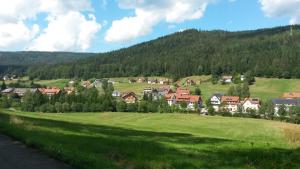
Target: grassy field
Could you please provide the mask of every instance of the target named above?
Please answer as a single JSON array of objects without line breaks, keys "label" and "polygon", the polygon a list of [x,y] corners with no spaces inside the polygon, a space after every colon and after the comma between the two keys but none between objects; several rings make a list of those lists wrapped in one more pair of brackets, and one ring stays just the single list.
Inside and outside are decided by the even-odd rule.
[{"label": "grassy field", "polygon": [[45,85],[45,86],[54,87],[64,88],[69,81],[68,79],[58,79],[54,80],[39,80],[35,81],[36,84]]},{"label": "grassy field", "polygon": [[[282,96],[284,92],[289,92],[300,91],[300,79],[286,79],[264,78],[256,78],[256,81],[254,85],[250,86],[250,88],[251,96],[260,98],[263,100],[269,100],[273,98],[277,98]],[[197,85],[190,87],[192,91],[193,89],[194,91],[195,87],[200,87],[201,90],[204,98],[205,99],[209,98],[213,93],[219,93],[217,92],[226,93],[231,85],[222,85],[220,84],[214,85],[210,82],[205,82],[198,85]],[[208,78],[207,76],[194,76],[188,78],[193,79],[196,81],[200,79],[204,80]],[[182,84],[182,80],[181,79],[180,84]]]},{"label": "grassy field", "polygon": [[276,122],[262,120],[216,117],[205,117],[197,115],[181,114],[147,114],[125,113],[106,113],[56,114],[26,113],[10,111],[4,113],[0,113],[0,127],[1,131],[19,139],[30,145],[38,148],[56,158],[64,161],[79,169],[96,169],[100,168],[107,169],[195,169],[203,168],[208,169],[216,168],[221,169],[234,168],[249,169],[264,168],[281,169],[300,169],[300,126]]}]

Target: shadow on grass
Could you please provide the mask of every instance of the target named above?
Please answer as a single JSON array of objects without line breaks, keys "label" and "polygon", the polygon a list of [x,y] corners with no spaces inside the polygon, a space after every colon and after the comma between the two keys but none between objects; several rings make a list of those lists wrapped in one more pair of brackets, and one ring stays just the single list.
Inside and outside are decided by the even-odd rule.
[{"label": "shadow on grass", "polygon": [[268,148],[261,148],[239,147],[241,143],[238,141],[218,138],[196,137],[190,134],[146,131],[132,130],[123,128],[99,125],[90,125],[58,121],[15,116],[11,116],[4,114],[0,114],[0,126],[5,133],[17,138],[32,146],[36,147],[48,153],[52,156],[58,159],[66,162],[79,169],[90,168],[88,169],[101,168],[107,169],[111,168],[146,169],[159,169],[220,168],[300,168],[300,149],[291,150]]}]

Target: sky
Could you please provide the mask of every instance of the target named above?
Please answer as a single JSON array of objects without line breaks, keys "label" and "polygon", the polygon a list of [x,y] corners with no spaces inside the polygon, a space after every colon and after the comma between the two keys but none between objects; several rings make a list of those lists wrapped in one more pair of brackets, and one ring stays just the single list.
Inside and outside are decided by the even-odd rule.
[{"label": "sky", "polygon": [[220,29],[230,31],[234,31],[249,30],[294,24],[300,24],[300,0],[0,0],[0,51],[59,51],[82,52],[105,52],[115,50],[126,47],[180,31],[188,29],[211,30]]}]

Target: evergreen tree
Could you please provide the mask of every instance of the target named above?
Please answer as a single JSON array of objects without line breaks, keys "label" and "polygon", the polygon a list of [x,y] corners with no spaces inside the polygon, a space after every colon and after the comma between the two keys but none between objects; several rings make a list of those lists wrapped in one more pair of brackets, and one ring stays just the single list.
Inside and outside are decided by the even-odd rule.
[{"label": "evergreen tree", "polygon": [[1,91],[6,89],[7,87],[4,80],[3,82],[2,80]]},{"label": "evergreen tree", "polygon": [[199,87],[195,88],[195,95],[201,96],[202,93]]}]

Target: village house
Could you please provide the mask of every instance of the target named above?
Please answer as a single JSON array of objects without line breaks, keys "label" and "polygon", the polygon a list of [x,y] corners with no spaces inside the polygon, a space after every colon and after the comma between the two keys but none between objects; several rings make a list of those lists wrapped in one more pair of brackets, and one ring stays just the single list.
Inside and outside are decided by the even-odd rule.
[{"label": "village house", "polygon": [[256,111],[256,113],[259,109],[261,105],[260,99],[256,98],[245,98],[244,101],[241,102],[241,107],[242,105],[243,112],[248,112],[252,110]]},{"label": "village house", "polygon": [[3,90],[0,92],[4,95],[8,95],[13,93],[14,89],[15,88],[8,88]]},{"label": "village house", "polygon": [[231,76],[222,76],[221,80],[222,80],[223,83],[232,83],[233,79],[233,77]]},{"label": "village house", "polygon": [[13,93],[20,97],[23,97],[26,93],[27,92],[34,93],[38,92],[38,89],[36,88],[15,88],[13,91]]},{"label": "village house", "polygon": [[240,103],[240,98],[237,96],[222,96],[221,101],[222,109],[231,113],[236,113],[238,110]]},{"label": "village house", "polygon": [[151,96],[153,101],[159,100],[163,98],[165,94],[161,92],[157,89],[153,88],[145,88],[143,92],[143,94],[148,96],[149,97]]},{"label": "village house", "polygon": [[146,83],[151,84],[157,84],[157,79],[153,80],[155,79],[148,79],[148,82]]},{"label": "village house", "polygon": [[90,88],[94,87],[92,83],[89,81],[82,81],[82,86],[85,88]]},{"label": "village house", "polygon": [[112,92],[112,96],[115,97],[120,97],[121,95],[121,93],[120,92],[115,90],[115,91]]},{"label": "village house", "polygon": [[212,95],[210,99],[210,103],[211,105],[214,109],[214,110],[218,112],[221,104],[221,98],[225,95],[221,93],[216,93]]},{"label": "village house", "polygon": [[102,87],[102,80],[100,79],[96,79],[95,81],[94,79],[93,85],[94,87],[98,87],[98,88]]},{"label": "village house", "polygon": [[128,104],[133,104],[138,102],[138,99],[135,93],[133,92],[130,92],[126,93],[122,95],[122,99]]},{"label": "village house", "polygon": [[194,80],[190,79],[187,79],[185,83],[187,86],[192,86],[196,84]]},{"label": "village house", "polygon": [[67,83],[71,86],[74,86],[75,85],[75,81],[73,80],[72,80]]},{"label": "village house", "polygon": [[241,75],[240,80],[243,82],[245,80],[245,76],[243,75]]},{"label": "village house", "polygon": [[288,93],[284,93],[282,97],[286,99],[300,99],[300,92],[286,92]]},{"label": "village house", "polygon": [[200,96],[190,95],[190,90],[182,88],[177,88],[176,93],[174,93],[166,94],[165,97],[167,101],[170,106],[175,105],[180,107],[180,104],[183,102],[187,103],[187,109],[192,110],[200,109],[202,106],[202,99]]},{"label": "village house", "polygon": [[54,95],[58,94],[62,91],[58,88],[56,87],[53,87],[49,88],[40,88],[38,89],[41,93],[50,97]]},{"label": "village house", "polygon": [[68,95],[74,93],[76,94],[77,92],[75,87],[64,87],[64,90]]},{"label": "village house", "polygon": [[137,79],[137,83],[145,83],[147,80],[148,79],[144,77],[140,77]]},{"label": "village house", "polygon": [[160,79],[159,82],[159,84],[164,85],[169,85],[170,83],[171,82],[167,79]]},{"label": "village house", "polygon": [[289,111],[290,108],[294,106],[300,106],[300,99],[292,99],[280,98],[276,98],[278,99],[273,99],[272,102],[274,106],[274,113],[277,114],[279,109],[280,109],[281,106],[284,106],[286,111]]}]

